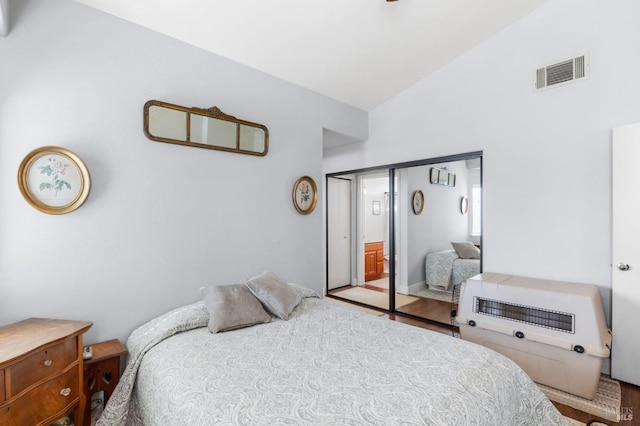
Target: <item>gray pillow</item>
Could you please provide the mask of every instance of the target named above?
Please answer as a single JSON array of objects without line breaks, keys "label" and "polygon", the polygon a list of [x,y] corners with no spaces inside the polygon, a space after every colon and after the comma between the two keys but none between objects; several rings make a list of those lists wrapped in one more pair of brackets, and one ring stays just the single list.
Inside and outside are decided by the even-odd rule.
[{"label": "gray pillow", "polygon": [[287,283],[292,289],[298,293],[301,299],[310,298],[320,298],[320,297],[316,291],[307,287],[294,283],[288,282],[290,283]]},{"label": "gray pillow", "polygon": [[480,251],[473,243],[469,242],[451,242],[451,244],[458,255],[459,258],[464,259],[480,259]]},{"label": "gray pillow", "polygon": [[214,333],[252,326],[261,323],[267,323],[271,321],[270,315],[265,311],[260,302],[248,289],[244,284],[234,284],[230,285],[226,285],[203,287],[199,289],[209,313],[209,318],[208,327],[211,333]]},{"label": "gray pillow", "polygon": [[246,281],[246,285],[256,298],[258,298],[269,312],[278,317],[284,320],[288,320],[290,314],[300,302],[302,298],[300,293],[278,277],[277,275],[268,271],[266,271],[261,274]]}]

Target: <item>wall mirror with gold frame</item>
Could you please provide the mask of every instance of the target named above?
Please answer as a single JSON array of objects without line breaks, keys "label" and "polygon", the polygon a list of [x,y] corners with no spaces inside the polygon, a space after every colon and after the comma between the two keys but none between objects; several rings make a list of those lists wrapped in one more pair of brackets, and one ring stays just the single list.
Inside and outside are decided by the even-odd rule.
[{"label": "wall mirror with gold frame", "polygon": [[263,125],[239,119],[235,117],[224,113],[216,107],[206,109],[194,107],[190,108],[150,99],[144,106],[144,134],[152,141],[163,142],[258,156],[265,156],[268,151],[268,128]]}]

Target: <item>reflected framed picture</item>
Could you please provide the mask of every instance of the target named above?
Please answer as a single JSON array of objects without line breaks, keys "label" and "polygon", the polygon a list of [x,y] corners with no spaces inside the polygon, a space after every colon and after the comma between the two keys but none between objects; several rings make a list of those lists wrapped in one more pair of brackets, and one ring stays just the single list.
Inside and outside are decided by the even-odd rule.
[{"label": "reflected framed picture", "polygon": [[412,207],[414,214],[419,215],[422,213],[424,206],[424,195],[422,191],[418,190],[413,193],[412,200]]},{"label": "reflected framed picture", "polygon": [[452,187],[455,186],[456,178],[456,174],[450,171],[445,168],[439,168],[431,167],[429,174],[429,179],[431,184],[435,184]]},{"label": "reflected framed picture", "polygon": [[375,215],[380,215],[381,213],[381,202],[379,201],[373,201],[372,204],[372,214]]},{"label": "reflected framed picture", "polygon": [[441,169],[439,171],[439,178],[438,183],[441,185],[448,185],[449,179],[449,172],[445,170]]},{"label": "reflected framed picture", "polygon": [[463,215],[467,214],[469,205],[469,200],[467,196],[463,196],[460,200],[460,211]]},{"label": "reflected framed picture", "polygon": [[447,185],[451,187],[455,187],[456,175],[452,173],[448,173],[448,181]]},{"label": "reflected framed picture", "polygon": [[292,196],[294,206],[299,213],[305,215],[310,214],[316,207],[318,195],[315,181],[310,176],[302,176],[294,184]]},{"label": "reflected framed picture", "polygon": [[432,167],[430,170],[430,183],[433,184],[438,184],[439,182],[439,169]]},{"label": "reflected framed picture", "polygon": [[90,176],[87,168],[80,158],[74,153],[67,149],[55,146],[45,146],[34,150],[27,155],[20,164],[18,172],[18,183],[20,191],[27,202],[36,209],[46,214],[64,214],[75,210],[83,204],[89,194],[90,186]]}]

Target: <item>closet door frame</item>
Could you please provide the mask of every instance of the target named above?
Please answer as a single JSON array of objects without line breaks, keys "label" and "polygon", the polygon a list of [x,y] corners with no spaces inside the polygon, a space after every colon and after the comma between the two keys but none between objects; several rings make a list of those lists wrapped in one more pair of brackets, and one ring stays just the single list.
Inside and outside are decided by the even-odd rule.
[{"label": "closet door frame", "polygon": [[[396,281],[396,264],[395,259],[403,255],[397,252],[396,241],[402,240],[402,236],[397,236],[396,217],[395,210],[396,196],[395,192],[396,182],[396,172],[400,169],[479,158],[482,167],[483,151],[475,151],[453,155],[371,167],[330,173],[325,174],[325,188],[328,188],[329,178],[338,178],[348,176],[356,181],[358,176],[387,170],[389,177],[389,247],[389,308],[384,312],[391,313],[396,313],[424,321],[434,322],[426,318],[418,317],[397,311],[395,305]],[[328,261],[330,248],[327,240],[325,256],[326,261],[325,270],[327,279],[325,283],[325,294],[329,293],[329,270],[330,266]],[[357,245],[358,238],[354,238],[352,244],[352,253],[358,253]],[[481,250],[480,261],[480,271],[483,271],[483,258],[484,250]],[[328,218],[325,213],[325,228],[329,231]],[[483,247],[484,231],[480,237],[480,246]],[[351,198],[355,204],[359,197],[355,196]],[[358,223],[353,223],[352,228],[357,229]],[[354,271],[353,276],[358,276],[360,271]],[[351,210],[356,211],[358,207],[352,205]],[[330,296],[340,299],[339,294]],[[480,177],[480,183],[482,187],[482,171]],[[428,176],[425,176],[425,182],[428,182]],[[371,306],[360,303],[356,303],[363,306]],[[355,216],[354,221],[358,221]],[[357,183],[354,187],[358,188]]]}]

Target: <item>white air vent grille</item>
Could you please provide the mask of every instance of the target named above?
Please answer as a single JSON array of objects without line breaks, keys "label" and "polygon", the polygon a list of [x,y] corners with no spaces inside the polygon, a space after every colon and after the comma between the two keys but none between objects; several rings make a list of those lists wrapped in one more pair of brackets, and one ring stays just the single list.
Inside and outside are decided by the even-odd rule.
[{"label": "white air vent grille", "polygon": [[534,87],[536,91],[588,78],[589,76],[589,61],[587,55],[582,55],[577,57],[565,60],[536,70],[535,72]]}]

